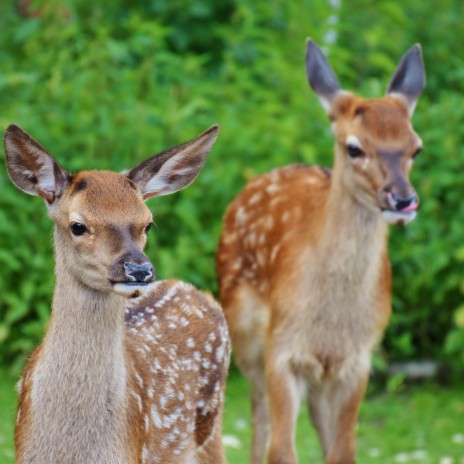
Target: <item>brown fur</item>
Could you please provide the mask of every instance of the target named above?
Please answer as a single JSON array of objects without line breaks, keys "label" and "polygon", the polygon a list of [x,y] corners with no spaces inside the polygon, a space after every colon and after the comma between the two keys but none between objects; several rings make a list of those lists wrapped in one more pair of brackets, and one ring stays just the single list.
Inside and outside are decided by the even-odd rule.
[{"label": "brown fur", "polygon": [[[367,100],[344,92],[336,100],[330,111],[336,142],[333,174],[314,166],[295,165],[275,170],[251,180],[226,211],[217,257],[217,267],[221,300],[229,326],[238,365],[253,385],[254,436],[252,458],[253,464],[261,464],[270,430],[268,462],[274,464],[295,464],[294,429],[301,395],[307,393],[312,420],[319,433],[327,464],[354,463],[354,433],[359,407],[367,381],[371,350],[380,339],[388,321],[391,309],[391,279],[387,248],[387,227],[380,214],[387,204],[387,191],[406,195],[414,192],[408,180],[413,155],[421,143],[411,126],[406,105],[401,99],[388,96],[378,99]],[[346,150],[347,138],[351,135],[361,142],[365,157],[350,160]]]},{"label": "brown fur", "polygon": [[[173,280],[155,282],[130,280],[126,264],[150,263],[142,251],[147,243],[146,230],[153,218],[143,198],[153,196],[153,190],[171,192],[183,187],[196,177],[217,134],[216,126],[189,143],[171,150],[161,163],[155,157],[132,170],[127,176],[109,171],[85,171],[69,176],[42,147],[16,126],[10,126],[5,139],[8,170],[13,181],[22,190],[42,197],[54,222],[55,270],[56,279],[50,323],[43,341],[28,361],[19,384],[19,403],[15,436],[17,464],[134,464],[157,463],[216,464],[226,462],[221,438],[222,403],[229,360],[229,341],[226,322],[220,307],[210,296],[185,283]],[[85,225],[85,233],[73,233],[75,223]],[[178,166],[187,175],[184,180]]]}]

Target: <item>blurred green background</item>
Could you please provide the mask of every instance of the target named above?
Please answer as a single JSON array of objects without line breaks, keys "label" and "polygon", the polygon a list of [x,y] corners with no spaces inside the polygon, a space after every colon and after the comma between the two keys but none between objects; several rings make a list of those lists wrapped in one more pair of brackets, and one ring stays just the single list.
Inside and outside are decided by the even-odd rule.
[{"label": "blurred green background", "polygon": [[[220,123],[222,131],[202,174],[191,187],[175,195],[149,201],[159,228],[150,239],[148,252],[160,277],[176,276],[215,292],[214,257],[224,210],[248,179],[273,167],[301,161],[331,166],[333,141],[326,116],[306,81],[304,66],[305,37],[311,36],[325,49],[343,87],[370,98],[382,95],[401,56],[414,42],[422,43],[427,73],[427,87],[414,114],[414,125],[426,147],[415,164],[411,179],[422,199],[419,217],[407,228],[391,229],[390,252],[394,275],[394,314],[381,349],[374,359],[377,372],[384,372],[391,362],[432,359],[439,364],[447,382],[459,381],[464,373],[464,239],[464,208],[462,180],[464,125],[464,22],[464,2],[457,0],[423,1],[369,0],[114,0],[110,2],[81,0],[7,0],[0,2],[0,129],[14,121],[36,138],[70,171],[92,168],[122,170],[165,148],[187,141],[214,123]],[[40,340],[47,322],[53,283],[50,222],[41,201],[15,190],[1,164],[0,174],[0,367],[16,376],[26,356]],[[386,384],[394,390],[403,380],[397,377]]]}]

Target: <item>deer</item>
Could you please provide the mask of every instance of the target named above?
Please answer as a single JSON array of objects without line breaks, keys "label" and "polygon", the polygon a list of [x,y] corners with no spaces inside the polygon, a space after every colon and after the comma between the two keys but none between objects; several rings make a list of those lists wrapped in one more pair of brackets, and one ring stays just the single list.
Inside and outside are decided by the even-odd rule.
[{"label": "deer", "polygon": [[319,437],[326,464],[346,464],[355,462],[355,429],[359,409],[368,381],[372,350],[379,343],[391,314],[391,272],[387,246],[388,224],[405,225],[415,218],[419,204],[418,196],[409,180],[410,171],[423,143],[413,129],[411,119],[417,101],[425,85],[425,73],[420,45],[415,45],[402,57],[390,82],[385,97],[366,99],[342,89],[322,50],[308,38],[306,58],[307,78],[330,120],[335,140],[333,170],[300,163],[278,168],[250,180],[226,210],[216,258],[220,300],[227,320],[236,362],[252,386],[251,396],[253,423],[252,464],[261,464],[267,455],[268,464],[296,464],[297,456],[294,443],[295,425],[301,402],[306,396],[310,418]]},{"label": "deer", "polygon": [[144,252],[153,217],[145,202],[149,198],[173,193],[189,185],[199,174],[218,135],[217,124],[190,141],[152,156],[131,169],[121,172],[90,170],[69,174],[41,145],[17,125],[9,125],[4,140],[7,169],[12,182],[22,191],[42,198],[54,226],[55,283],[50,321],[42,342],[29,358],[18,385],[19,397],[15,432],[16,464],[146,464],[159,463],[218,464],[225,462],[221,433],[224,386],[228,368],[230,346],[227,325],[222,310],[213,297],[179,280],[156,280],[154,267]]}]

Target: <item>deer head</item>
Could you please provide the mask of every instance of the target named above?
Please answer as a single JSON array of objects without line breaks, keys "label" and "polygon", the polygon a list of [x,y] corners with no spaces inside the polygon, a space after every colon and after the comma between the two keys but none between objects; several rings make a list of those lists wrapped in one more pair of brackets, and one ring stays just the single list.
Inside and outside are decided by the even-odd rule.
[{"label": "deer head", "polygon": [[75,174],[67,173],[41,145],[15,124],[7,128],[4,142],[8,172],[14,184],[25,192],[42,198],[55,225],[55,243],[58,272],[67,272],[85,287],[104,292],[115,292],[126,297],[135,297],[148,290],[155,277],[155,271],[150,261],[143,251],[147,241],[147,233],[153,222],[152,216],[145,203],[148,198],[173,193],[189,185],[200,172],[220,130],[216,124],[193,140],[151,157],[133,168],[122,173],[107,171],[82,171]]},{"label": "deer head", "polygon": [[410,120],[419,97],[425,85],[425,74],[420,45],[415,45],[403,56],[390,82],[385,96],[375,99],[364,99],[341,89],[336,77],[320,48],[309,39],[307,46],[306,65],[309,83],[318,96],[326,112],[331,120],[336,142],[334,176],[337,182],[341,182],[352,196],[361,204],[373,211],[378,211],[387,222],[395,224],[404,224],[413,220],[419,205],[419,199],[409,180],[409,176],[414,160],[422,148],[422,141],[413,129]]}]

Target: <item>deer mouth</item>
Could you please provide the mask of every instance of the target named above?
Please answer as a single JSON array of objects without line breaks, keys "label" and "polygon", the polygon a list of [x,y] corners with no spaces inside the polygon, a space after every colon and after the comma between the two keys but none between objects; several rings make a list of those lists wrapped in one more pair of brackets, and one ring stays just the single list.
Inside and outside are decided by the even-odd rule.
[{"label": "deer mouth", "polygon": [[152,281],[148,282],[132,281],[110,281],[114,292],[118,294],[127,298],[135,298],[140,296],[148,292],[152,286],[154,282]]},{"label": "deer mouth", "polygon": [[382,210],[381,216],[387,223],[395,225],[405,225],[413,221],[417,215],[417,211],[406,212],[387,210]]},{"label": "deer mouth", "polygon": [[419,206],[419,201],[415,195],[413,200],[401,201],[394,197],[394,196],[391,192],[387,192],[385,196],[385,206],[381,207],[381,214],[383,218],[387,223],[395,225],[405,225],[413,221],[417,214],[417,210]]},{"label": "deer mouth", "polygon": [[111,281],[112,286],[121,284],[123,285],[134,286],[145,286],[150,284],[151,282],[132,281]]}]

